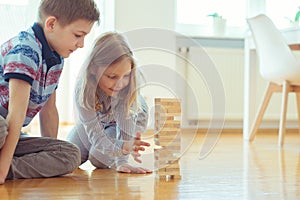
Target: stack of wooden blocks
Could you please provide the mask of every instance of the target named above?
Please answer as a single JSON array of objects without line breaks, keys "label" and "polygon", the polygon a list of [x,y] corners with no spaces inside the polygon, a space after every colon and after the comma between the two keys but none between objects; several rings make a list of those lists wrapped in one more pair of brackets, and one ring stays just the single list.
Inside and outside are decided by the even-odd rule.
[{"label": "stack of wooden blocks", "polygon": [[155,98],[155,128],[154,141],[157,148],[154,149],[155,163],[155,167],[157,170],[156,176],[161,179],[180,179],[181,177],[180,173],[179,158],[181,151],[181,105],[179,100],[174,98]]}]

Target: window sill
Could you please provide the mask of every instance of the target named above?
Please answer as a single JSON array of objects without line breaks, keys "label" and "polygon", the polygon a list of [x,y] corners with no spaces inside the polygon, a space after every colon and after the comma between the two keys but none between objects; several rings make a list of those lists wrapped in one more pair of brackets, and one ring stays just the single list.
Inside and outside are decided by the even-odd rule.
[{"label": "window sill", "polygon": [[214,38],[218,38],[227,39],[225,38],[232,39],[244,39],[246,35],[246,28],[244,27],[237,27],[227,26],[225,31],[223,35],[222,33],[219,34],[215,33],[213,29],[213,26],[205,25],[184,24],[183,24],[177,24],[175,30],[178,33],[188,37],[201,37]]}]

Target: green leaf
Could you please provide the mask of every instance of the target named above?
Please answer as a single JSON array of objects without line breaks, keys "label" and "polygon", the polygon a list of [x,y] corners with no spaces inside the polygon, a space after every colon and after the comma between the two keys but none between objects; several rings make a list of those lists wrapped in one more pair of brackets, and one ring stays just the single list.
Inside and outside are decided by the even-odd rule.
[{"label": "green leaf", "polygon": [[207,15],[207,16],[214,17],[221,17],[217,14],[219,13],[215,13],[211,14]]},{"label": "green leaf", "polygon": [[300,9],[296,14],[294,20],[296,22],[298,22],[300,17]]}]

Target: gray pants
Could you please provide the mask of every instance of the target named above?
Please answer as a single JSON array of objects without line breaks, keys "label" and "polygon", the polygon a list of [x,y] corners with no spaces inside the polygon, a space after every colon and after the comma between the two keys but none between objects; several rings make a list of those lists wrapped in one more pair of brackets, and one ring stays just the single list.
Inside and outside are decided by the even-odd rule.
[{"label": "gray pants", "polygon": [[[27,137],[21,136],[16,147],[15,151],[9,171],[6,179],[32,178],[51,177],[58,176],[70,173],[75,170],[79,166],[80,162],[80,151],[77,146],[74,145],[65,141],[59,140],[53,138],[43,137]],[[7,134],[7,129],[6,120],[0,116],[0,150],[5,142]]]}]

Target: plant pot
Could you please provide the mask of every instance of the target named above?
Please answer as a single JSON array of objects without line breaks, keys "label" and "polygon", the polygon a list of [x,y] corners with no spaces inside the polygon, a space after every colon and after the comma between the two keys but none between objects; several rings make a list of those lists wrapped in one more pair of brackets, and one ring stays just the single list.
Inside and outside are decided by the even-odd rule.
[{"label": "plant pot", "polygon": [[228,20],[221,18],[216,17],[214,18],[213,19],[213,30],[215,35],[224,35],[226,31],[226,21]]}]

